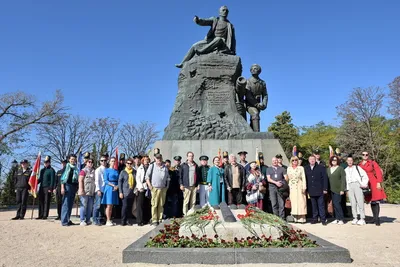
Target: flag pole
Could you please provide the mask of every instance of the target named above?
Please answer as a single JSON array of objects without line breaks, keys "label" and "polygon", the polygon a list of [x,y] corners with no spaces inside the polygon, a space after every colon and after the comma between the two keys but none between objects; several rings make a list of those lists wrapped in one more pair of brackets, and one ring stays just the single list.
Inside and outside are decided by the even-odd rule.
[{"label": "flag pole", "polygon": [[33,216],[35,205],[35,199],[37,198],[33,197],[33,204],[31,214],[31,220],[33,220]]}]

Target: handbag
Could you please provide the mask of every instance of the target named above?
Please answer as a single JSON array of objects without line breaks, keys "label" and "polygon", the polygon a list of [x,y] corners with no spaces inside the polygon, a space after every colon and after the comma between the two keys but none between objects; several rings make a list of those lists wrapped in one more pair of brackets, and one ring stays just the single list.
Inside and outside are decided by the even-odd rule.
[{"label": "handbag", "polygon": [[259,188],[259,192],[263,194],[266,194],[267,190],[267,189],[264,185],[260,185]]},{"label": "handbag", "polygon": [[259,198],[259,191],[257,191],[253,193],[249,193],[246,195],[246,199],[247,203],[252,204],[257,203],[257,202]]},{"label": "handbag", "polygon": [[285,202],[285,208],[287,209],[291,209],[291,201],[288,197]]},{"label": "handbag", "polygon": [[[363,193],[364,197],[370,197],[372,193],[370,188],[369,187],[368,185],[366,188],[361,188]],[[361,179],[362,182],[362,177],[360,173],[357,165],[356,164],[356,169]]]}]

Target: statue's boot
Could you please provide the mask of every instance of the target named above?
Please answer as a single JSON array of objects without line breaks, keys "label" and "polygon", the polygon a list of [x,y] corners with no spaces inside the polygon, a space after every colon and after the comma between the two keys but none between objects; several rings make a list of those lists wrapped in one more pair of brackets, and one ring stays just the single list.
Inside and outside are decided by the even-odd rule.
[{"label": "statue's boot", "polygon": [[174,65],[178,68],[182,68],[183,67],[183,63],[179,63],[181,64],[176,64]]},{"label": "statue's boot", "polygon": [[251,121],[251,125],[254,132],[260,132],[260,119],[258,118],[252,118]]}]

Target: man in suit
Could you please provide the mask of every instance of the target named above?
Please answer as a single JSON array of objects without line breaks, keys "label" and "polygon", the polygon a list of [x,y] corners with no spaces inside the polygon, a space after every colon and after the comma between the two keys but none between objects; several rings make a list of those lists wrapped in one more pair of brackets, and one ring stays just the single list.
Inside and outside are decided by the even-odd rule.
[{"label": "man in suit", "polygon": [[309,156],[309,165],[305,167],[305,172],[307,183],[307,190],[311,200],[313,215],[311,224],[314,224],[318,222],[318,214],[320,217],[321,221],[324,226],[326,225],[326,215],[325,208],[324,195],[327,194],[328,188],[328,179],[325,167],[316,163],[316,159],[315,156]]}]

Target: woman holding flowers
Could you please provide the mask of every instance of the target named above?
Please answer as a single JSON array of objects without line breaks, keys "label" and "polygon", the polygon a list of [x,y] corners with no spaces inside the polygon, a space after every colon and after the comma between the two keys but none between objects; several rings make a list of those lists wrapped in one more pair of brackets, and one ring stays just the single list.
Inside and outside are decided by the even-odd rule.
[{"label": "woman holding flowers", "polygon": [[255,161],[254,161],[250,163],[250,170],[247,177],[247,182],[246,187],[247,191],[246,200],[249,205],[255,206],[261,210],[263,210],[263,200],[267,185],[264,176],[259,169]]}]

